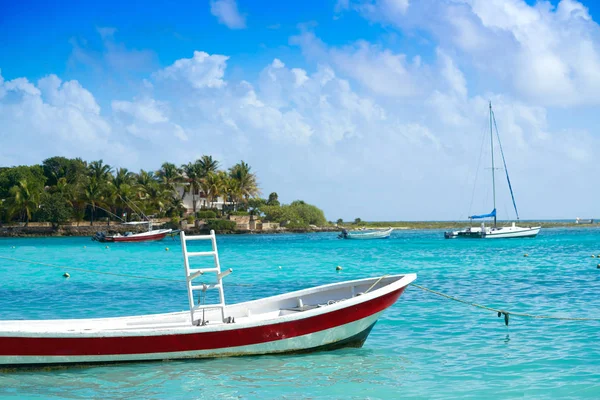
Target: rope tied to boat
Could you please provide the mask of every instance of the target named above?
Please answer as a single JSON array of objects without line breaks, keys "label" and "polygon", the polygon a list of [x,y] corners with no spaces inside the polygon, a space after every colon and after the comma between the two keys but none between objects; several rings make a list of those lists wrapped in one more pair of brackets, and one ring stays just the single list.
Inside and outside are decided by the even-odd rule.
[{"label": "rope tied to boat", "polygon": [[510,315],[514,316],[526,318],[571,321],[589,321],[600,322],[600,318],[563,317],[548,315],[539,315],[517,312],[512,312],[483,305],[468,301],[434,290],[422,286],[414,283],[411,283],[410,285],[422,290],[450,300],[471,306],[477,308],[497,313],[498,318],[504,316],[504,321],[506,326],[509,326]]},{"label": "rope tied to boat", "polygon": [[388,274],[381,276],[378,280],[369,287],[363,294],[366,294],[369,293],[380,281],[389,276]]}]

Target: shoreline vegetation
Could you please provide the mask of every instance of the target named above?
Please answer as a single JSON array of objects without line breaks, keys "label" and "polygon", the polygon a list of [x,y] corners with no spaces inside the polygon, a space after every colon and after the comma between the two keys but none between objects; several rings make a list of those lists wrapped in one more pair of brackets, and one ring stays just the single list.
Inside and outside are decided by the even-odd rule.
[{"label": "shoreline vegetation", "polygon": [[239,231],[285,231],[331,229],[322,210],[301,200],[294,201],[289,204],[281,204],[275,191],[262,199],[257,176],[243,160],[227,169],[222,169],[219,162],[207,154],[195,161],[179,166],[165,161],[156,171],[130,171],[126,168],[114,168],[101,160],[88,162],[79,158],[51,157],[37,165],[27,166],[0,167],[0,236],[92,235],[98,230],[111,232],[146,231],[151,224],[122,225],[131,222],[151,222],[153,228],[166,227],[194,232],[214,229],[220,233],[231,233]]},{"label": "shoreline vegetation", "polygon": [[[312,226],[300,228],[287,228],[283,227],[271,230],[258,230],[242,229],[220,230],[219,234],[275,234],[298,233],[338,232],[342,229],[352,230],[369,229],[379,229],[391,227],[398,230],[448,230],[468,225],[468,221],[401,221],[379,222],[362,222],[358,224],[346,223],[339,225]],[[110,227],[99,225],[90,226],[63,225],[55,227],[47,223],[32,223],[26,227],[21,224],[0,226],[0,238],[5,237],[60,237],[77,236],[82,237],[91,236],[100,229],[108,229],[115,232],[125,233],[127,231],[143,231],[143,228],[133,226],[111,224]],[[600,228],[598,224],[584,224],[566,221],[524,221],[528,224],[540,226],[546,229],[557,228]],[[184,226],[182,230],[189,234],[206,233],[209,229],[204,223],[197,226]],[[163,222],[157,221],[155,226],[171,226],[169,221]],[[499,225],[505,224],[499,221]]]}]

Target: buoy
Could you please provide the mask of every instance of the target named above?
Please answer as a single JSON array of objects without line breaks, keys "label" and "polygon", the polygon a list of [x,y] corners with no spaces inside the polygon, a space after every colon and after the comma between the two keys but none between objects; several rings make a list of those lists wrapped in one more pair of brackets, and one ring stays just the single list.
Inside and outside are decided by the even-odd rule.
[{"label": "buoy", "polygon": [[13,246],[12,245],[12,249],[15,249],[17,247]]},{"label": "buoy", "polygon": [[83,246],[84,250],[86,247],[87,246]]},{"label": "buoy", "polygon": [[107,246],[105,246],[106,249],[110,249],[109,248],[108,244]]},{"label": "buoy", "polygon": [[336,268],[336,271],[341,271],[343,268],[342,267],[338,265]]},{"label": "buoy", "polygon": [[524,257],[528,257],[528,254],[526,253],[525,252]]},{"label": "buoy", "polygon": [[600,264],[597,264],[597,268],[600,269]]},{"label": "buoy", "polygon": [[595,258],[595,255],[591,255],[591,258]]},{"label": "buoy", "polygon": [[282,269],[282,266],[278,266],[278,269]]},{"label": "buoy", "polygon": [[64,272],[63,277],[68,278],[70,277],[70,274],[69,273],[65,273]]},{"label": "buoy", "polygon": [[165,251],[169,251],[169,248],[167,247],[166,246]]}]

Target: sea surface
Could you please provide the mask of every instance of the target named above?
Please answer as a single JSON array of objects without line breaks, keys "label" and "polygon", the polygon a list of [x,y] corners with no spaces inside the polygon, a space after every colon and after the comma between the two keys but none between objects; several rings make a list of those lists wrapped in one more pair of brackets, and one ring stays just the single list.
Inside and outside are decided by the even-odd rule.
[{"label": "sea surface", "polygon": [[[511,318],[508,328],[497,314],[436,296],[410,286],[398,302],[384,313],[362,348],[289,356],[269,356],[126,364],[77,368],[0,372],[0,398],[127,399],[269,399],[520,398],[600,398],[600,322]],[[390,239],[367,241],[338,240],[335,233],[218,236],[218,243],[222,267],[235,270],[226,280],[226,302],[233,303],[338,281],[386,274],[416,272],[419,285],[476,303],[515,312],[565,317],[600,318],[600,259],[590,257],[600,255],[600,228],[544,229],[536,239],[482,240],[443,240],[443,231],[395,231]],[[60,268],[0,259],[0,320],[120,316],[186,310],[187,304],[180,241],[169,238],[161,242],[105,245],[83,238],[0,238],[0,256],[64,266]],[[175,280],[147,280],[89,273],[79,269]]]}]

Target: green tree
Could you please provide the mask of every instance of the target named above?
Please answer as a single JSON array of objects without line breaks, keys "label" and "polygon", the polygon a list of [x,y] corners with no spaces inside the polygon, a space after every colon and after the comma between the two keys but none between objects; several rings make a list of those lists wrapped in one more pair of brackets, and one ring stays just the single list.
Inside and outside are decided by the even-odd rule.
[{"label": "green tree", "polygon": [[40,206],[40,219],[43,221],[51,222],[54,228],[58,227],[62,223],[67,222],[71,216],[72,212],[70,204],[60,193],[56,192],[57,193],[47,193],[42,196],[42,200]]},{"label": "green tree", "polygon": [[354,220],[354,224],[358,225],[359,224],[362,222],[361,218],[357,218]]},{"label": "green tree", "polygon": [[88,171],[86,162],[79,158],[71,159],[63,157],[52,157],[43,161],[42,166],[43,172],[47,179],[46,184],[49,186],[55,186],[60,179],[64,178],[68,184],[77,184]]},{"label": "green tree", "polygon": [[260,192],[255,174],[251,172],[251,167],[243,161],[230,168],[229,173],[230,176],[233,181],[231,185],[232,192],[236,203],[243,201],[247,203],[249,198],[258,196]]},{"label": "green tree", "polygon": [[213,159],[213,157],[208,155],[204,155],[196,161],[199,171],[201,178],[205,178],[207,176],[211,173],[217,173],[219,166],[219,162]]},{"label": "green tree", "polygon": [[157,176],[161,184],[162,184],[173,191],[175,191],[179,185],[183,184],[183,178],[181,169],[174,164],[165,162],[157,172]]},{"label": "green tree", "polygon": [[187,182],[187,185],[184,191],[188,193],[191,192],[192,194],[192,205],[194,214],[196,213],[197,205],[196,195],[198,195],[200,190],[200,186],[202,181],[202,177],[200,167],[198,163],[194,163],[190,162],[190,163],[183,165],[182,168],[185,174],[185,178]]},{"label": "green tree", "polygon": [[221,171],[217,172],[218,173],[211,172],[202,180],[201,185],[201,189],[206,195],[209,202],[209,208],[213,208],[215,202],[219,197],[226,198],[227,194],[227,189],[226,187],[228,178],[226,174]]},{"label": "green tree", "polygon": [[100,182],[99,182],[94,175],[87,183],[83,188],[83,192],[82,194],[85,201],[91,208],[90,219],[92,227],[93,226],[96,207],[100,207],[105,205],[105,197],[106,193],[105,186]]},{"label": "green tree", "polygon": [[36,165],[32,166],[19,166],[0,169],[0,199],[5,199],[10,196],[9,192],[11,188],[18,185],[22,181],[27,181],[28,186],[31,188],[35,188],[41,191],[44,187],[46,183],[46,178],[40,165]]},{"label": "green tree", "polygon": [[27,180],[21,180],[18,184],[12,187],[9,192],[10,193],[9,202],[11,215],[19,214],[21,220],[25,220],[25,226],[27,226],[33,214],[38,208],[42,191],[40,187],[35,185],[31,185]]},{"label": "green tree", "polygon": [[98,183],[102,184],[111,180],[112,178],[111,172],[112,170],[111,166],[103,163],[103,160],[94,161],[90,162],[88,167],[91,178],[95,178]]},{"label": "green tree", "polygon": [[265,199],[257,198],[252,198],[248,200],[248,210],[252,219],[256,216],[260,216],[261,212],[261,209],[267,205],[267,201]]},{"label": "green tree", "polygon": [[338,225],[342,225],[343,223],[343,218],[342,220],[341,218],[337,220],[336,224]]},{"label": "green tree", "polygon": [[278,194],[275,192],[271,192],[273,193],[270,193],[267,201],[266,204],[270,206],[280,206],[280,203],[278,199]]},{"label": "green tree", "polygon": [[300,217],[303,222],[307,224],[313,225],[322,226],[326,224],[326,219],[322,210],[317,207],[313,205],[308,204],[301,200],[298,200],[291,203],[290,205]]}]

